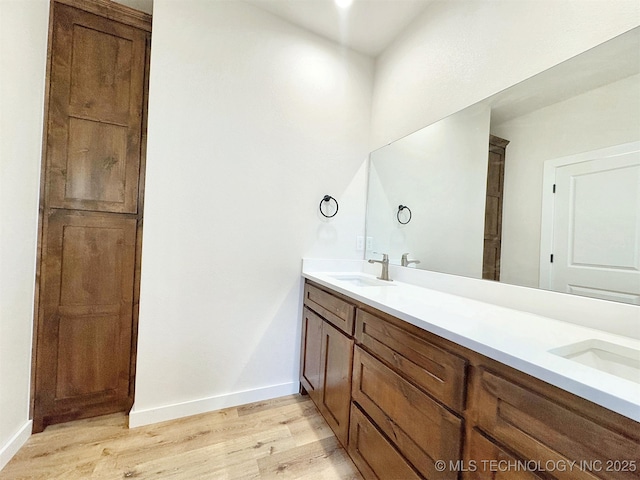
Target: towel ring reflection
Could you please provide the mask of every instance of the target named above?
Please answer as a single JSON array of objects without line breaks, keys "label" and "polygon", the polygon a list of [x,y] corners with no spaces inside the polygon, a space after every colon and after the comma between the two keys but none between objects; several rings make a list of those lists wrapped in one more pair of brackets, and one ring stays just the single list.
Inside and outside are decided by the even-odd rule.
[{"label": "towel ring reflection", "polygon": [[[404,205],[399,205],[397,215],[397,219],[399,223],[405,225],[409,223],[411,221],[412,215],[410,208]],[[409,214],[409,218],[405,222],[401,221],[400,217],[400,213],[404,210],[408,210]]]},{"label": "towel ring reflection", "polygon": [[[338,213],[339,207],[338,203],[336,199],[329,195],[324,195],[324,196],[319,205],[319,209],[321,214],[325,217],[328,218],[332,218]],[[325,203],[329,203],[332,199],[335,204],[335,211],[333,214],[329,215],[325,214],[325,213],[322,208],[323,204]]]}]

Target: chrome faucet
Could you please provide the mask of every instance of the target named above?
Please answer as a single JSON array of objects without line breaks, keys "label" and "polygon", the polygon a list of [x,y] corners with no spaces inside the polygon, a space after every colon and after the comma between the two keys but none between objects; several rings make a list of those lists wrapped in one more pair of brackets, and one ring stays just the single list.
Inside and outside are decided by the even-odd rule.
[{"label": "chrome faucet", "polygon": [[382,266],[381,275],[377,278],[381,280],[388,281],[393,281],[389,277],[389,259],[388,254],[382,254],[383,258],[380,262],[380,260],[369,259],[368,262],[373,264],[374,263],[380,263]]},{"label": "chrome faucet", "polygon": [[418,264],[421,262],[418,260],[408,260],[408,257],[409,253],[404,253],[401,258],[401,265],[405,267],[406,267],[413,263]]}]

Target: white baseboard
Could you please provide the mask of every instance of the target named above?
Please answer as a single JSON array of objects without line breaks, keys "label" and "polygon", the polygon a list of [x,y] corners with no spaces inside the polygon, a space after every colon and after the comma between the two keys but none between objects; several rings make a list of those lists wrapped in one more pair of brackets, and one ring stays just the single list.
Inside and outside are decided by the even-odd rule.
[{"label": "white baseboard", "polygon": [[28,420],[8,442],[0,447],[0,470],[2,470],[18,451],[27,441],[30,438],[32,429],[32,421]]},{"label": "white baseboard", "polygon": [[129,428],[133,428],[151,424],[199,414],[221,409],[279,397],[299,392],[299,384],[294,382],[277,385],[222,395],[158,407],[146,409],[136,409],[135,403],[129,414]]}]

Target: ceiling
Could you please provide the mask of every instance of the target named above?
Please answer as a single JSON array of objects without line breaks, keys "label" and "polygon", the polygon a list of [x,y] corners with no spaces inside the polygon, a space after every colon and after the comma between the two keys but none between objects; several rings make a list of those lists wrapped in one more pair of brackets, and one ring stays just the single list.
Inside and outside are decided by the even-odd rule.
[{"label": "ceiling", "polygon": [[640,28],[635,28],[625,33],[523,81],[491,97],[487,101],[491,108],[491,125],[494,126],[553,104],[564,101],[581,94],[640,73]]},{"label": "ceiling", "polygon": [[339,9],[332,0],[243,0],[246,2],[276,15],[288,21],[343,45],[370,56],[376,56],[393,41],[404,28],[420,14],[432,0],[354,0],[352,5],[347,9]]},{"label": "ceiling", "polygon": [[[376,56],[390,44],[409,23],[422,13],[433,0],[354,0],[349,8],[341,9],[335,5],[334,0],[233,0],[250,4],[333,41],[370,56]],[[115,0],[121,3],[151,14],[153,0]]]}]

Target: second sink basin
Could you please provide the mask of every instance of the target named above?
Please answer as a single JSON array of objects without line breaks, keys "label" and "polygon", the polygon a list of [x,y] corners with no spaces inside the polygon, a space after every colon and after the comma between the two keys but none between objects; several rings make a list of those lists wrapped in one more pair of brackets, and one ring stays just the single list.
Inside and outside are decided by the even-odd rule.
[{"label": "second sink basin", "polygon": [[339,281],[345,282],[355,286],[363,287],[368,286],[393,286],[394,284],[390,281],[385,281],[374,278],[368,276],[355,274],[340,274],[338,275],[331,275],[331,277]]},{"label": "second sink basin", "polygon": [[595,339],[591,339],[580,342],[549,350],[549,352],[562,357],[599,370],[634,382],[640,384],[640,350],[635,349]]}]

